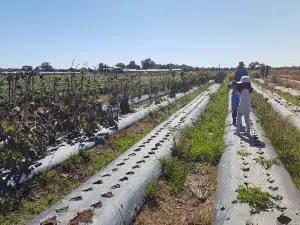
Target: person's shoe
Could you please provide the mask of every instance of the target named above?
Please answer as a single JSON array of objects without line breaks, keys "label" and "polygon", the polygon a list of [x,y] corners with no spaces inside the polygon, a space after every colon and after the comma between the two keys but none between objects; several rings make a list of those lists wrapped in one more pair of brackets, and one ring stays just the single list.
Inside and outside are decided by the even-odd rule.
[{"label": "person's shoe", "polygon": [[238,136],[241,136],[240,132],[235,132],[234,134]]},{"label": "person's shoe", "polygon": [[241,134],[248,137],[251,137],[251,134],[246,132],[242,132]]}]

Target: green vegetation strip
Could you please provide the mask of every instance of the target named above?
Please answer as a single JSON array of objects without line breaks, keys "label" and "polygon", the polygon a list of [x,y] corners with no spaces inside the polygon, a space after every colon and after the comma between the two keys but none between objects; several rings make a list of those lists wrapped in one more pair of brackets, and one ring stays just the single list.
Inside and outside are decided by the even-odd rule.
[{"label": "green vegetation strip", "polygon": [[171,115],[187,104],[202,92],[208,89],[208,84],[201,87],[196,91],[183,97],[179,100],[167,106],[156,112],[150,114],[140,122],[135,124],[127,129],[119,132],[111,136],[107,144],[101,148],[95,148],[77,155],[71,157],[53,170],[42,173],[38,178],[27,182],[18,190],[11,193],[4,197],[0,197],[0,225],[25,224],[39,214],[61,199],[64,196],[70,192],[107,165],[113,160],[129,149],[133,145],[144,137],[148,133],[159,124],[165,120]]},{"label": "green vegetation strip", "polygon": [[[147,191],[149,203],[152,204],[159,198],[161,190],[164,186],[164,180],[166,183],[168,188],[172,193],[177,194],[184,189],[185,184],[190,170],[194,167],[195,163],[200,163],[216,165],[221,157],[223,150],[223,141],[225,122],[228,111],[228,89],[224,83],[219,90],[218,93],[213,96],[204,111],[200,120],[194,125],[183,130],[179,141],[172,150],[172,157],[163,159],[161,159],[163,171],[163,180],[156,180],[148,186]],[[216,185],[217,180],[210,181]]]},{"label": "green vegetation strip", "polygon": [[275,90],[275,93],[279,95],[279,96],[283,98],[289,102],[294,104],[298,106],[300,106],[300,95],[296,96],[294,96],[291,94],[287,92],[283,92],[279,90]]},{"label": "green vegetation strip", "polygon": [[253,107],[261,125],[267,136],[269,138],[281,161],[285,166],[292,178],[298,189],[300,188],[300,140],[300,133],[293,126],[288,123],[287,119],[283,118],[280,114],[276,112],[263,96],[255,92],[254,91],[253,98]]},{"label": "green vegetation strip", "polygon": [[[291,94],[287,92],[285,92],[278,90],[273,90],[274,93],[275,91],[275,93],[289,102],[294,104],[298,106],[300,106],[300,95],[298,96],[294,96]],[[256,80],[254,80],[252,81],[258,85],[262,86],[267,89],[272,90],[272,88],[267,85],[263,84],[262,84]]]},{"label": "green vegetation strip", "polygon": [[217,164],[223,152],[223,141],[225,121],[228,113],[228,88],[224,83],[218,92],[212,99],[205,109],[200,120],[192,127],[187,128],[184,132],[182,136],[181,140],[175,147],[173,153],[178,157],[184,160],[191,161],[204,162],[208,162],[213,164]]},{"label": "green vegetation strip", "polygon": [[275,206],[274,202],[273,202],[269,193],[261,191],[261,189],[257,187],[247,187],[241,184],[237,190],[238,194],[237,196],[237,200],[233,201],[233,203],[248,203],[251,208],[251,212],[254,213],[258,213],[262,211],[267,211],[273,209]]}]

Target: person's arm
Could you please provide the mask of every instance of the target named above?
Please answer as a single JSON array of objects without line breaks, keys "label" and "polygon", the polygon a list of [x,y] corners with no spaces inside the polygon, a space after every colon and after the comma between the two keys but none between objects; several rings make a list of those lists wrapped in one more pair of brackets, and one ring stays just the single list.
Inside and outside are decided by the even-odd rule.
[{"label": "person's arm", "polygon": [[248,71],[245,67],[245,75],[248,76]]},{"label": "person's arm", "polygon": [[238,81],[239,72],[238,68],[235,72],[234,80],[237,81]]}]

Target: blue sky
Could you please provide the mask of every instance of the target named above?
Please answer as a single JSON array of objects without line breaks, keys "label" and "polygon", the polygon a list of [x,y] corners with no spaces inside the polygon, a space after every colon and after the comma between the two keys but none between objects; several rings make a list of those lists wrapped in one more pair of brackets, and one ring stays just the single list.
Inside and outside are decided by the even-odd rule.
[{"label": "blue sky", "polygon": [[175,0],[112,0],[108,1],[100,0],[53,0],[49,1],[33,0],[0,0],[0,67],[20,67],[26,64],[36,66],[47,60],[56,68],[69,68],[73,59],[82,65],[86,60],[91,67],[101,62],[113,65],[119,62],[128,63],[132,59],[138,63],[145,58],[149,57],[157,63],[174,63],[208,67],[217,66],[220,61],[221,66],[236,66],[240,60],[248,64],[252,61],[258,61],[274,66],[289,65],[300,65],[300,0],[294,0],[238,0]]}]

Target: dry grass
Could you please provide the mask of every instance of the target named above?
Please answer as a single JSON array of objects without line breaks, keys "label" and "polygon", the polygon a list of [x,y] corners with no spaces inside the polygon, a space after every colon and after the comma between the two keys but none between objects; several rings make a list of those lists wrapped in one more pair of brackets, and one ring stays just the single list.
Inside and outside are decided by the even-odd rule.
[{"label": "dry grass", "polygon": [[161,225],[165,224],[172,225],[182,225],[186,224],[193,225],[207,225],[211,224],[211,217],[213,208],[213,204],[217,182],[217,167],[210,165],[203,166],[205,165],[196,164],[194,169],[190,172],[183,190],[177,195],[175,195],[170,191],[169,186],[165,180],[158,181],[156,185],[158,187],[159,195],[154,207],[150,202],[147,203],[134,223],[136,225]]},{"label": "dry grass", "polygon": [[281,86],[287,88],[291,88],[296,90],[300,90],[300,83],[299,83],[289,80],[280,79],[280,78],[276,76],[272,76],[265,80],[266,81],[268,85],[272,85],[276,84],[276,86]]},{"label": "dry grass", "polygon": [[279,76],[279,77],[293,80],[297,80],[300,81],[300,71],[298,70],[274,70],[272,71],[271,71],[270,75],[273,76]]}]

